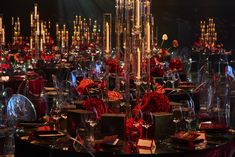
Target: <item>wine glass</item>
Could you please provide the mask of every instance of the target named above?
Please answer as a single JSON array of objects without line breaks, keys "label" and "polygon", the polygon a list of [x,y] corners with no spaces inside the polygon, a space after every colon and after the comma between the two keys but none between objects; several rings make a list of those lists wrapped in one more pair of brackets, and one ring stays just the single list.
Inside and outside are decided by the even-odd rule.
[{"label": "wine glass", "polygon": [[173,123],[175,123],[175,132],[178,132],[179,130],[179,126],[178,125],[182,119],[183,115],[182,114],[182,109],[180,105],[176,106],[175,106],[172,111],[173,115]]},{"label": "wine glass", "polygon": [[84,119],[87,124],[89,125],[90,129],[90,131],[88,141],[90,142],[94,142],[95,140],[94,134],[95,126],[97,125],[99,118],[98,113],[95,107],[94,106],[91,112],[91,113],[84,115]]},{"label": "wine glass", "polygon": [[146,139],[148,139],[148,132],[149,126],[150,128],[153,124],[153,114],[149,111],[143,111],[145,112],[140,111],[140,115],[142,120],[143,120],[141,124],[143,128],[144,127],[146,130]]},{"label": "wine glass", "polygon": [[60,113],[61,111],[61,107],[56,103],[57,104],[53,104],[50,111],[50,114],[53,120],[55,120],[54,126],[54,130],[58,130],[59,128],[59,121],[61,117]]},{"label": "wine glass", "polygon": [[183,107],[183,116],[184,120],[187,122],[187,130],[190,131],[191,129],[191,124],[195,117],[195,114],[194,107],[190,105],[191,104],[187,101],[186,101],[182,103]]}]

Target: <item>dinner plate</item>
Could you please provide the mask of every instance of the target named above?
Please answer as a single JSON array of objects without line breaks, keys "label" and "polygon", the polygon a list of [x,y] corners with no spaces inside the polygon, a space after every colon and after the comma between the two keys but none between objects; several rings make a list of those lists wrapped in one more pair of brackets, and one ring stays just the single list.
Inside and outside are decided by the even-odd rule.
[{"label": "dinner plate", "polygon": [[54,138],[52,139],[56,138],[59,138],[64,136],[66,135],[62,133],[57,131],[35,131],[34,133],[33,131],[33,136],[37,137],[38,138]]},{"label": "dinner plate", "polygon": [[57,90],[53,87],[45,87],[43,88],[47,91],[54,91]]}]

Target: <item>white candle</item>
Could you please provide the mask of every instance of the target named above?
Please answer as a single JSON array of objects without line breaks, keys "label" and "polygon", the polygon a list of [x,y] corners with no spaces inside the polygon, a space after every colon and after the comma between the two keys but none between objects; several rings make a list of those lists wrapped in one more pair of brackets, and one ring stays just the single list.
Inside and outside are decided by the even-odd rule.
[{"label": "white candle", "polygon": [[20,34],[20,22],[18,22],[18,31]]},{"label": "white candle", "polygon": [[110,49],[110,44],[109,46],[110,41],[109,43],[110,38],[109,40],[110,36],[109,32],[110,34],[109,29],[109,25],[107,21],[106,23],[106,27],[105,25],[106,29],[106,52],[109,53]]},{"label": "white candle", "polygon": [[33,26],[33,14],[31,14],[30,23],[31,21],[31,26]]},{"label": "white candle", "polygon": [[32,50],[33,44],[33,40],[34,39],[30,38],[30,50]]},{"label": "white candle", "polygon": [[6,29],[2,28],[2,44],[5,45],[5,30]]},{"label": "white candle", "polygon": [[2,17],[0,17],[0,32],[2,29]]},{"label": "white candle", "polygon": [[41,32],[43,32],[44,31],[43,22],[41,22]]},{"label": "white candle", "polygon": [[150,44],[151,43],[150,38],[151,38],[150,33],[150,24],[151,23],[147,22],[146,27],[146,32],[147,46],[147,52],[150,52],[151,51]]},{"label": "white candle", "polygon": [[35,4],[34,13],[35,13],[35,17],[37,17],[37,4]]},{"label": "white candle", "polygon": [[140,68],[141,64],[140,66],[141,62],[141,57],[140,50],[141,49],[137,48],[137,77],[135,78],[140,79]]},{"label": "white candle", "polygon": [[37,14],[36,19],[37,22],[39,22],[39,14]]},{"label": "white candle", "polygon": [[43,41],[45,44],[45,31],[42,31]]},{"label": "white candle", "polygon": [[41,37],[40,42],[40,50],[43,51],[43,39]]},{"label": "white candle", "polygon": [[140,4],[139,0],[136,0],[136,27],[139,28],[140,26]]},{"label": "white candle", "polygon": [[56,36],[58,33],[59,29],[59,25],[57,23],[56,25]]},{"label": "white candle", "polygon": [[151,14],[150,7],[150,2],[147,0],[146,4],[147,6],[147,14],[150,15]]},{"label": "white candle", "polygon": [[12,27],[14,24],[14,17],[12,17]]}]

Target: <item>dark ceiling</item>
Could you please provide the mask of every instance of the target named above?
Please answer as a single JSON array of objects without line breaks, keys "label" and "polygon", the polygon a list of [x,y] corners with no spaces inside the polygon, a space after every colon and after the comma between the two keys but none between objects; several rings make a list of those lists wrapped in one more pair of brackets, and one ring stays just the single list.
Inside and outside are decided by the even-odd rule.
[{"label": "dark ceiling", "polygon": [[[152,11],[157,23],[159,30],[159,36],[164,33],[168,33],[171,39],[179,39],[184,46],[191,45],[195,38],[195,36],[198,32],[198,25],[200,20],[211,17],[215,18],[218,25],[220,40],[229,48],[235,48],[235,31],[235,0],[152,0]],[[114,6],[115,0],[0,0],[0,13],[2,13],[4,17],[4,21],[7,28],[8,40],[10,35],[10,23],[12,15],[21,17],[23,34],[28,35],[29,33],[29,14],[32,9],[33,11],[33,5],[36,1],[39,5],[39,9],[42,20],[50,20],[54,25],[55,22],[71,24],[76,14],[82,15],[100,20],[102,19],[102,13],[109,12],[115,13]]]}]

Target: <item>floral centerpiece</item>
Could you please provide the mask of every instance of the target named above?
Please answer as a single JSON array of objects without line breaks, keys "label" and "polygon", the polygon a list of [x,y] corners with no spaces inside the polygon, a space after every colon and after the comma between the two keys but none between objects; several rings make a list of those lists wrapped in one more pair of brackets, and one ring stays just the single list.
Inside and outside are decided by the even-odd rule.
[{"label": "floral centerpiece", "polygon": [[125,134],[129,141],[132,141],[136,143],[138,140],[138,139],[142,137],[143,130],[142,129],[142,119],[141,119],[130,118],[126,120],[126,123]]},{"label": "floral centerpiece", "polygon": [[116,60],[112,58],[108,58],[110,59],[106,60],[106,65],[109,66],[109,72],[111,73],[115,73],[119,71],[120,70],[120,66],[117,61],[118,60]]},{"label": "floral centerpiece", "polygon": [[156,57],[159,62],[164,62],[165,60],[169,60],[170,56],[169,49],[163,47],[164,43],[168,40],[168,38],[167,34],[163,34],[162,39],[162,41],[159,47],[157,44],[154,50],[154,54],[153,57]]},{"label": "floral centerpiece", "polygon": [[160,63],[156,57],[152,57],[150,61],[150,69],[151,67],[150,72],[151,76],[156,77],[163,77],[164,73],[165,73],[163,65]]},{"label": "floral centerpiece", "polygon": [[84,101],[83,105],[86,110],[92,111],[94,107],[96,109],[99,117],[103,114],[108,112],[107,108],[104,102],[103,101],[103,100],[96,98],[91,98],[89,99],[85,101]]},{"label": "floral centerpiece", "polygon": [[152,92],[148,94],[147,92],[145,95],[144,95],[140,104],[136,105],[134,109],[134,113],[137,114],[140,110],[144,111],[159,112],[170,112],[170,108],[169,101],[168,97],[165,95],[164,94],[165,91],[163,87],[158,84],[156,84],[156,86],[155,91]]},{"label": "floral centerpiece", "polygon": [[173,71],[182,71],[183,69],[183,63],[181,59],[179,58],[175,58],[171,59],[171,60],[169,64],[169,68]]},{"label": "floral centerpiece", "polygon": [[90,86],[94,85],[94,81],[90,79],[83,79],[77,87],[77,92],[80,94],[87,94],[88,90],[87,92],[87,88],[92,87]]}]

